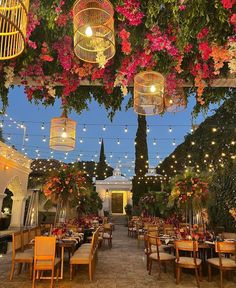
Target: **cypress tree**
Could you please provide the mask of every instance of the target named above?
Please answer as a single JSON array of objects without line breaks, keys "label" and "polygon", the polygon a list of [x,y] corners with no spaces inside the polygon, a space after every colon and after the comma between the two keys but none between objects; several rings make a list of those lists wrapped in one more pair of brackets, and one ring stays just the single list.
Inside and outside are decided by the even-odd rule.
[{"label": "cypress tree", "polygon": [[96,177],[98,181],[99,180],[104,180],[105,178],[104,172],[105,174],[106,172],[106,168],[107,168],[105,152],[104,143],[102,138],[102,141],[100,150],[100,154],[99,161],[97,167],[97,173],[95,173],[99,176]]},{"label": "cypress tree", "polygon": [[136,134],[135,143],[136,141],[135,150],[135,176],[133,179],[133,204],[136,205],[138,204],[140,197],[141,197],[145,194],[146,190],[145,179],[145,174],[147,173],[148,169],[148,156],[147,135],[147,126],[146,117],[142,115],[138,115],[138,128]]},{"label": "cypress tree", "polygon": [[3,131],[0,127],[0,141],[5,142],[3,136]]}]

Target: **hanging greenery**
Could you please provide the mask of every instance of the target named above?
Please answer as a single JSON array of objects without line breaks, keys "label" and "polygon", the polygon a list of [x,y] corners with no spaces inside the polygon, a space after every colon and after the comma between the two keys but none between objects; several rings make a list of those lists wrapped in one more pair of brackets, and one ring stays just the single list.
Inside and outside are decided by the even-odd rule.
[{"label": "hanging greenery", "polygon": [[[76,58],[73,49],[73,40],[72,7],[75,0],[32,0],[30,3],[25,52],[13,60],[0,62],[0,78],[4,80],[0,84],[0,91],[3,108],[7,106],[9,88],[17,83],[25,86],[25,92],[29,100],[36,103],[41,102],[46,105],[52,105],[56,98],[61,98],[63,104],[79,113],[86,108],[92,97],[105,107],[113,115],[115,110],[120,109],[123,98],[127,93],[127,89],[132,83],[135,74],[150,68],[163,74],[171,80],[169,84],[172,90],[177,88],[179,82],[189,82],[191,87],[197,94],[197,102],[196,111],[208,107],[210,103],[214,103],[226,97],[230,92],[230,88],[210,88],[211,83],[214,79],[232,77],[236,71],[235,53],[236,49],[235,35],[236,23],[236,9],[235,0],[148,0],[144,1],[136,0],[111,0],[115,10],[116,54],[102,69],[97,65],[83,62]],[[85,80],[88,85],[97,80],[102,86],[85,87],[80,84]]]}]

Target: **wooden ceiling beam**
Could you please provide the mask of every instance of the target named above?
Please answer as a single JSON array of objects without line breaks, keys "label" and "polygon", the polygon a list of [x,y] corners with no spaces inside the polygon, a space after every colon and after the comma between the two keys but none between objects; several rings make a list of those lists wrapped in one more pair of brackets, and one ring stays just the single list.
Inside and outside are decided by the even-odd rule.
[{"label": "wooden ceiling beam", "polygon": [[[29,86],[41,86],[51,82],[50,78],[52,77],[49,76],[45,77],[45,80],[31,77],[27,77],[24,79],[19,78],[21,77],[15,77],[13,83],[15,85],[25,85],[21,83],[25,81],[27,82]],[[215,79],[212,81],[210,86],[213,87],[236,88],[236,77],[232,78],[223,78]],[[99,81],[95,81],[91,82],[87,80],[81,80],[80,85],[81,86],[103,86],[103,83]],[[183,84],[183,87],[193,87],[193,84],[187,82]],[[55,82],[54,81],[53,86],[61,86],[63,85],[59,82]],[[133,87],[133,83],[132,82],[129,86],[129,87]]]}]

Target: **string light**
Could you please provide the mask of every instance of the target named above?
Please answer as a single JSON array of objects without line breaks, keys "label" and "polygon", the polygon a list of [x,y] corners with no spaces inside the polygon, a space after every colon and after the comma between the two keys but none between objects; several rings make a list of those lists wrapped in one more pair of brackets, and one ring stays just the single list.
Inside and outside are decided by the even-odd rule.
[{"label": "string light", "polygon": [[43,136],[43,137],[42,141],[45,142],[46,142],[46,136]]},{"label": "string light", "polygon": [[106,131],[106,126],[104,125],[102,129],[104,131]]},{"label": "string light", "polygon": [[176,144],[176,142],[174,138],[172,144],[174,147]]},{"label": "string light", "polygon": [[3,119],[0,123],[0,128],[3,128],[4,126],[3,122],[4,123]]},{"label": "string light", "polygon": [[25,141],[28,142],[29,140],[29,138],[27,134],[25,137]]},{"label": "string light", "polygon": [[155,147],[157,145],[157,141],[154,137],[153,144]]},{"label": "string light", "polygon": [[147,133],[150,133],[150,128],[151,127],[147,126]]},{"label": "string light", "polygon": [[127,133],[128,131],[128,129],[127,124],[124,129],[124,132]]},{"label": "string light", "polygon": [[79,142],[82,144],[83,142],[83,138],[80,138]]},{"label": "string light", "polygon": [[45,126],[44,121],[41,126],[41,130],[45,130]]},{"label": "string light", "polygon": [[83,127],[83,132],[86,132],[87,130],[85,123]]},{"label": "string light", "polygon": [[217,130],[218,129],[214,127],[213,129],[212,127],[212,132],[216,132]]},{"label": "string light", "polygon": [[9,134],[7,137],[8,142],[9,141],[11,140],[11,136]]},{"label": "string light", "polygon": [[169,129],[169,133],[172,133],[172,127],[170,125]]},{"label": "string light", "polygon": [[117,142],[117,144],[120,145],[120,141],[118,137]]}]

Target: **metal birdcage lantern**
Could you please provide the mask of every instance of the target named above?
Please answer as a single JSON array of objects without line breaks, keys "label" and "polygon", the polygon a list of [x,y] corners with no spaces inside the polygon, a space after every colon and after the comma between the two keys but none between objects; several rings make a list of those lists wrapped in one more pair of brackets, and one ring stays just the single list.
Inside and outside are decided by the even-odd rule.
[{"label": "metal birdcage lantern", "polygon": [[99,63],[98,57],[104,57],[105,61],[107,61],[112,58],[115,54],[115,45],[114,22],[114,10],[112,4],[107,0],[77,0],[73,7],[74,40],[74,51],[76,56],[82,60],[86,62],[95,63]]},{"label": "metal birdcage lantern", "polygon": [[152,71],[145,71],[147,72],[142,72],[138,74],[134,77],[134,105],[133,107],[135,112],[141,115],[151,115],[160,114],[164,109],[164,81],[165,83],[164,77],[160,73]]},{"label": "metal birdcage lantern", "polygon": [[178,87],[171,96],[167,93],[165,93],[164,98],[165,111],[170,112],[174,113],[182,111],[186,108],[186,99],[184,94],[184,90],[182,87]]},{"label": "metal birdcage lantern", "polygon": [[16,57],[22,53],[25,47],[25,43],[27,24],[28,20],[29,0],[1,0],[0,3],[0,60],[5,60],[10,59]]},{"label": "metal birdcage lantern", "polygon": [[50,137],[50,143],[49,145],[51,149],[65,152],[74,150],[76,142],[76,121],[73,120],[68,118],[65,114],[62,114],[62,116],[58,118],[52,118],[51,122]]}]

